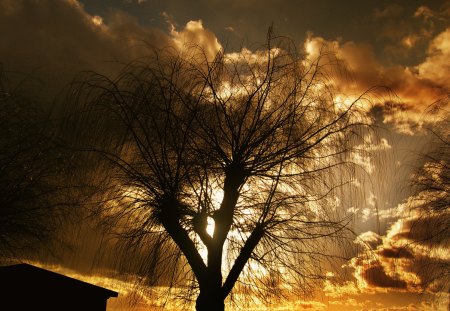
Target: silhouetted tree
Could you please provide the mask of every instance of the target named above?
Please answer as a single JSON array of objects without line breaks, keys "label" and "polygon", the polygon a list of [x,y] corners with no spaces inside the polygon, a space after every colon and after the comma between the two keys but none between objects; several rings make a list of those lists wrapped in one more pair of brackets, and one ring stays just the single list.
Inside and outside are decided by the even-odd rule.
[{"label": "silhouetted tree", "polygon": [[40,109],[32,95],[30,78],[22,75],[18,83],[12,83],[6,75],[5,71],[0,70],[0,213],[0,259],[11,259],[21,255],[34,253],[45,245],[52,237],[59,224],[57,216],[63,206],[59,190],[65,187],[61,184],[61,172],[64,161],[62,154],[62,149],[58,148],[53,139],[49,119]]},{"label": "silhouetted tree", "polygon": [[419,168],[416,173],[414,180],[414,184],[419,191],[426,191],[428,196],[436,200],[426,200],[427,208],[431,211],[445,211],[450,205],[450,190],[449,186],[450,172],[450,143],[449,120],[449,112],[446,110],[450,97],[436,102],[430,109],[428,113],[429,117],[434,115],[438,118],[434,124],[428,127],[428,130],[432,135],[434,139],[430,145],[430,151],[422,155],[425,165]]},{"label": "silhouetted tree", "polygon": [[428,128],[432,138],[429,151],[422,155],[419,162],[424,164],[416,169],[412,182],[415,194],[410,202],[410,208],[411,218],[407,223],[410,232],[408,237],[411,242],[411,247],[424,246],[432,252],[436,252],[437,256],[418,261],[419,274],[423,276],[421,285],[425,288],[449,292],[450,268],[448,260],[442,259],[446,256],[442,253],[450,247],[450,126],[448,106],[450,97],[448,96],[433,104],[427,112],[427,117],[436,119]]},{"label": "silhouetted tree", "polygon": [[352,147],[366,126],[357,104],[368,99],[365,93],[352,102],[341,103],[335,98],[329,69],[334,65],[326,63],[333,58],[322,55],[316,59],[309,59],[296,51],[287,39],[273,37],[270,33],[267,44],[261,52],[220,53],[209,63],[198,48],[181,55],[167,51],[157,52],[146,60],[129,64],[115,80],[90,72],[72,89],[70,105],[81,107],[71,117],[68,127],[74,130],[72,139],[77,147],[91,157],[85,163],[95,163],[95,178],[101,180],[102,194],[98,197],[104,219],[108,220],[108,226],[128,239],[126,251],[127,257],[138,254],[150,283],[162,279],[170,286],[181,285],[177,291],[186,289],[188,295],[196,295],[196,310],[224,310],[224,301],[234,289],[235,298],[249,291],[260,298],[308,289],[309,283],[321,277],[317,270],[322,261],[335,253],[339,238],[347,234],[349,219],[328,197],[340,186],[350,181],[355,167],[351,160]]}]

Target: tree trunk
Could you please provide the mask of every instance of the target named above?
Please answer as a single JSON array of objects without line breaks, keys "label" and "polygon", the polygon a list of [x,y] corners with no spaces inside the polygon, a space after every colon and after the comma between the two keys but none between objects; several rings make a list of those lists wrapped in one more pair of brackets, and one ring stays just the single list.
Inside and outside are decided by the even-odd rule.
[{"label": "tree trunk", "polygon": [[224,311],[225,309],[224,299],[222,295],[219,293],[214,293],[210,291],[205,292],[201,290],[199,296],[197,297],[196,304],[196,311]]}]

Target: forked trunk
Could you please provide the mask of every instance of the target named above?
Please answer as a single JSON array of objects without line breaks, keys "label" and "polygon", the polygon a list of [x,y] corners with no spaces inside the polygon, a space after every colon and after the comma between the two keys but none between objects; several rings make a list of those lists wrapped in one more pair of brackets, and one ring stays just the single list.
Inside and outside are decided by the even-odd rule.
[{"label": "forked trunk", "polygon": [[225,310],[225,306],[223,297],[219,294],[215,294],[211,292],[204,292],[200,291],[200,293],[196,301],[196,311],[223,311]]}]

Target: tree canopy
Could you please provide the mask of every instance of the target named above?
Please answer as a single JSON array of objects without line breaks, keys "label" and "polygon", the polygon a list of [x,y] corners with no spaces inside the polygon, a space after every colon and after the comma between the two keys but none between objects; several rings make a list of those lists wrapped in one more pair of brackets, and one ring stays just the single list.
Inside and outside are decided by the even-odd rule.
[{"label": "tree canopy", "polygon": [[360,104],[369,99],[367,92],[351,102],[339,102],[335,96],[331,72],[336,64],[324,53],[314,60],[295,50],[294,44],[285,38],[274,37],[270,32],[267,43],[260,52],[219,53],[213,61],[208,61],[200,49],[192,48],[181,54],[170,51],[158,51],[148,58],[128,64],[115,80],[93,73],[86,73],[74,87],[70,96],[70,106],[79,109],[69,120],[68,128],[73,129],[73,145],[89,157],[99,189],[96,203],[105,224],[126,239],[126,256],[139,255],[140,272],[148,276],[151,283],[163,278],[168,285],[186,289],[187,296],[197,295],[196,310],[223,310],[225,298],[250,291],[261,299],[308,290],[314,281],[321,278],[320,263],[338,254],[337,249],[351,231],[348,225],[351,220],[339,204],[332,204],[333,193],[351,181],[356,166],[352,161],[356,144],[369,122],[361,113]]},{"label": "tree canopy", "polygon": [[66,197],[63,201],[62,189],[69,189],[62,181],[63,177],[61,173],[68,168],[68,155],[61,147],[54,134],[54,125],[38,104],[30,76],[16,73],[18,82],[12,82],[9,78],[10,73],[0,70],[0,212],[0,260],[7,260],[29,255],[44,247],[49,246],[49,242],[55,240],[55,233],[59,228],[63,213],[70,204]]}]

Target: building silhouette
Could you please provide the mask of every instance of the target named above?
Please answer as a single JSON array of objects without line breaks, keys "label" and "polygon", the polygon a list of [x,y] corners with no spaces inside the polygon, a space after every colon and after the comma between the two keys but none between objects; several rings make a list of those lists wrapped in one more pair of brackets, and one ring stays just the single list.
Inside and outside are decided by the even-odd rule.
[{"label": "building silhouette", "polygon": [[0,291],[0,310],[10,311],[31,311],[35,310],[60,311],[106,311],[107,300],[111,297],[117,297],[119,293],[104,288],[28,264],[15,264],[17,265],[4,266],[0,267],[0,280],[2,289]]}]

